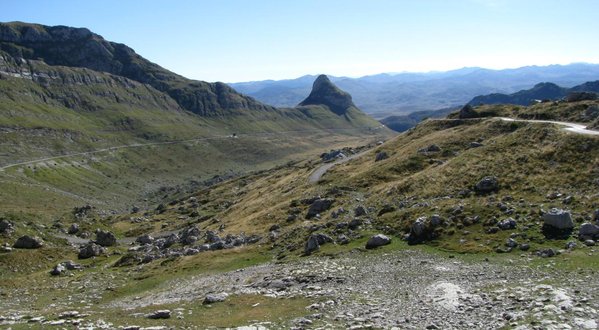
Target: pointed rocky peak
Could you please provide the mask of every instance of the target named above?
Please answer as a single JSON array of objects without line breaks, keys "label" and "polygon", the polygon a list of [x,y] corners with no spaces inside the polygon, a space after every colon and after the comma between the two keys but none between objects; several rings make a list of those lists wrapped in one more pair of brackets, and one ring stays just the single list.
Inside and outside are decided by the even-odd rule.
[{"label": "pointed rocky peak", "polygon": [[299,104],[300,106],[315,105],[323,105],[328,107],[333,112],[339,115],[345,114],[350,107],[355,107],[350,94],[340,89],[330,81],[326,75],[319,75],[313,84],[312,90],[309,96]]}]

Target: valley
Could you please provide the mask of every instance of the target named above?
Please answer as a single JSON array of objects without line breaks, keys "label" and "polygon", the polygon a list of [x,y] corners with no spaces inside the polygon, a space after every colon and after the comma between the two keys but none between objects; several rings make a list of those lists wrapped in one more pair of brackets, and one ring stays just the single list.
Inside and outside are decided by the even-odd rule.
[{"label": "valley", "polygon": [[[365,113],[339,80],[325,75],[310,77],[311,89],[285,108],[265,104],[222,83],[188,79],[147,60],[126,45],[108,41],[87,29],[14,22],[0,24],[0,287],[0,326],[9,329],[47,328],[126,329],[536,329],[599,329],[599,281],[595,278],[599,267],[599,103],[593,81],[568,89],[546,83],[511,95],[467,96],[497,73],[465,68],[459,72],[379,78],[407,90],[401,79],[426,85],[432,77],[446,89],[428,103],[446,106],[389,119],[397,134]],[[591,76],[595,73],[553,67],[560,82]],[[479,83],[452,94],[454,74]],[[519,85],[529,78],[530,67],[513,73]],[[555,90],[555,95],[536,101],[538,91]],[[389,98],[385,101],[402,107],[406,104]]]}]

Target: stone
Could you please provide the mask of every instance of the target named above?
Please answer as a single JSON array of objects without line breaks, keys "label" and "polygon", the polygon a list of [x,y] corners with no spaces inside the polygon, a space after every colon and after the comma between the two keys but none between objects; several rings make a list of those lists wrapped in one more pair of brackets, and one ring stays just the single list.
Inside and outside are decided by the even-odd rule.
[{"label": "stone", "polygon": [[585,240],[584,243],[586,246],[595,246],[596,242],[594,240],[590,239],[587,240]]},{"label": "stone", "polygon": [[437,227],[443,224],[444,220],[443,219],[440,215],[436,214],[433,214],[430,218],[430,223],[432,227]]},{"label": "stone", "polygon": [[363,216],[367,214],[367,210],[362,206],[357,206],[354,211],[354,215],[357,217]]},{"label": "stone", "polygon": [[584,223],[580,226],[579,231],[579,237],[580,239],[589,238],[593,238],[599,235],[599,226],[589,223]]},{"label": "stone", "polygon": [[425,217],[420,217],[412,224],[410,234],[412,236],[419,237],[423,236],[426,230],[426,224],[427,218]]},{"label": "stone", "polygon": [[277,231],[281,228],[280,225],[276,224],[272,225],[269,229],[269,232]]},{"label": "stone", "polygon": [[352,230],[354,230],[361,226],[363,222],[359,219],[352,219],[348,224],[348,228]]},{"label": "stone", "polygon": [[507,219],[500,221],[497,225],[497,227],[503,230],[508,230],[515,229],[517,225],[517,221],[512,218],[507,218]]},{"label": "stone", "polygon": [[597,209],[596,211],[595,209],[593,216],[593,220],[596,221],[596,222],[599,226],[599,209]]},{"label": "stone", "polygon": [[381,216],[387,213],[389,213],[395,211],[396,209],[395,207],[389,204],[385,204],[380,210],[379,209],[378,216]]},{"label": "stone", "polygon": [[389,158],[388,154],[384,151],[380,151],[379,153],[378,151],[375,157],[375,162],[378,162]]},{"label": "stone", "polygon": [[387,245],[391,243],[391,239],[386,236],[382,234],[378,234],[373,236],[367,241],[366,245],[366,249],[373,249],[382,246]]},{"label": "stone", "polygon": [[14,229],[14,225],[12,223],[5,219],[1,219],[3,220],[0,220],[0,234],[4,233],[8,233],[12,231]]},{"label": "stone", "polygon": [[315,234],[310,235],[310,236],[306,242],[304,249],[304,254],[308,255],[315,251],[319,249],[321,245],[333,242],[333,239],[329,236],[325,234],[319,233]]},{"label": "stone", "polygon": [[50,274],[53,276],[57,276],[61,275],[66,271],[66,267],[61,263],[58,263],[50,272]]},{"label": "stone", "polygon": [[43,245],[43,241],[41,238],[34,236],[34,237],[26,235],[17,239],[13,246],[14,248],[23,249],[37,249],[42,247]]},{"label": "stone", "polygon": [[526,243],[522,243],[524,244],[520,244],[519,249],[522,251],[528,251],[530,249],[530,245]]},{"label": "stone", "polygon": [[225,301],[228,297],[228,294],[226,293],[213,293],[215,294],[210,294],[206,295],[205,299],[203,300],[202,304],[206,305],[208,304],[212,304],[217,302],[221,302]]},{"label": "stone", "polygon": [[116,245],[117,241],[117,240],[115,236],[112,232],[108,231],[100,230],[100,229],[96,231],[96,238],[95,242],[99,245],[105,247],[112,246]]},{"label": "stone", "polygon": [[518,245],[518,244],[514,239],[510,238],[509,237],[506,241],[505,245],[508,247],[513,248],[517,247]]},{"label": "stone", "polygon": [[441,148],[435,144],[433,144],[423,148],[419,149],[418,152],[421,153],[427,154],[428,153],[433,153],[440,152],[441,150]]},{"label": "stone", "polygon": [[80,229],[78,224],[77,223],[73,223],[68,229],[67,232],[69,235],[73,235],[79,232]]},{"label": "stone", "polygon": [[[179,238],[179,242],[184,245],[189,245],[194,243],[198,241],[200,236],[201,236],[201,232],[199,228],[195,226],[191,226],[184,229],[180,231],[178,236],[177,237]],[[208,241],[205,243],[212,243],[212,241]],[[217,234],[211,233],[215,236]],[[213,238],[212,235],[211,238]]]},{"label": "stone", "polygon": [[152,319],[169,319],[171,316],[171,311],[169,310],[157,310],[147,315],[147,318]]},{"label": "stone", "polygon": [[345,235],[342,234],[337,237],[337,243],[341,245],[345,245],[349,243],[350,242],[349,238]]},{"label": "stone", "polygon": [[470,142],[469,145],[470,148],[476,148],[484,146],[482,143],[474,141],[475,142]]},{"label": "stone", "polygon": [[142,245],[150,245],[154,242],[155,238],[148,234],[146,234],[136,238],[136,242]]},{"label": "stone", "polygon": [[334,201],[333,199],[316,199],[310,206],[306,215],[306,219],[310,219],[315,217],[318,214],[327,210],[333,205]]},{"label": "stone", "polygon": [[542,217],[544,221],[544,225],[552,227],[558,229],[573,229],[574,225],[569,211],[565,211],[561,209],[556,208],[552,208],[552,209],[545,213]]},{"label": "stone", "polygon": [[546,258],[547,257],[552,257],[556,255],[556,251],[550,248],[549,249],[545,249],[537,251],[537,254],[538,256]]},{"label": "stone", "polygon": [[577,247],[577,243],[573,241],[570,241],[566,243],[565,248],[569,250],[573,249]]},{"label": "stone", "polygon": [[79,259],[87,259],[93,257],[98,256],[106,252],[105,248],[99,245],[92,242],[90,242],[80,249],[78,256]]},{"label": "stone", "polygon": [[75,263],[71,260],[69,260],[62,263],[66,268],[68,270],[78,270],[83,268],[82,265]]},{"label": "stone", "polygon": [[474,190],[479,194],[487,194],[498,191],[499,189],[499,182],[497,177],[491,176],[487,176],[482,179],[475,185],[475,189]]}]

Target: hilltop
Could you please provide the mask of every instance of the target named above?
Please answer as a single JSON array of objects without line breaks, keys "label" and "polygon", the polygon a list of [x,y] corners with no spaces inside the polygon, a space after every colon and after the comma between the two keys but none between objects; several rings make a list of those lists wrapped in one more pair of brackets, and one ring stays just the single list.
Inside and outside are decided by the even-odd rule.
[{"label": "hilltop", "polygon": [[585,96],[580,93],[587,92],[596,94],[599,93],[599,81],[595,81],[591,82],[587,82],[570,88],[561,87],[553,83],[538,83],[533,88],[526,90],[522,90],[512,94],[501,94],[499,93],[477,96],[467,103],[471,105],[492,104],[506,104],[529,105],[535,102],[546,100],[552,101],[561,99],[570,96],[580,98],[589,98],[597,97],[590,94]]}]

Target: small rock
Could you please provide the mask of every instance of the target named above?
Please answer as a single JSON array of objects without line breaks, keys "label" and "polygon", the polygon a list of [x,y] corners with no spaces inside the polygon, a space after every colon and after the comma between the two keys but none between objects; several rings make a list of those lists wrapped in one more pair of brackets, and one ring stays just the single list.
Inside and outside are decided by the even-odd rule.
[{"label": "small rock", "polygon": [[218,302],[222,302],[226,300],[228,298],[228,294],[226,293],[218,293],[214,294],[210,294],[206,295],[206,296],[202,303],[203,304],[205,305],[214,303]]},{"label": "small rock", "polygon": [[475,186],[475,191],[479,194],[488,194],[496,191],[499,190],[499,182],[497,178],[498,177],[491,176],[487,176],[480,180]]},{"label": "small rock", "polygon": [[585,240],[584,243],[586,246],[595,246],[596,242],[594,240],[590,239],[587,240]]},{"label": "small rock", "polygon": [[380,151],[379,153],[378,151],[375,157],[375,162],[381,161],[386,159],[389,158],[388,154],[384,151]]},{"label": "small rock", "polygon": [[14,228],[14,226],[12,223],[5,219],[1,219],[0,222],[0,233],[7,233],[11,232]]},{"label": "small rock", "polygon": [[355,216],[358,217],[366,215],[367,213],[366,209],[362,206],[359,206],[355,208],[354,213]]},{"label": "small rock", "polygon": [[79,225],[76,223],[74,223],[68,228],[67,232],[68,234],[73,235],[79,232]]},{"label": "small rock", "polygon": [[151,245],[154,241],[154,237],[148,234],[147,234],[137,237],[136,242],[143,245]]},{"label": "small rock", "polygon": [[530,245],[526,243],[522,243],[524,244],[520,244],[519,249],[522,251],[528,251],[530,249]]},{"label": "small rock", "polygon": [[310,206],[306,215],[306,219],[310,219],[315,217],[318,214],[327,210],[331,207],[335,200],[331,199],[316,199]]},{"label": "small rock", "polygon": [[390,244],[391,243],[391,239],[386,236],[382,234],[378,234],[373,236],[367,241],[366,245],[366,249],[374,249],[374,248]]},{"label": "small rock", "polygon": [[169,310],[158,310],[154,312],[147,315],[147,318],[152,319],[169,319],[171,316],[171,311]]},{"label": "small rock", "polygon": [[58,276],[63,274],[66,270],[65,266],[61,263],[58,263],[50,272],[50,274],[53,276]]},{"label": "small rock", "polygon": [[508,230],[515,229],[517,225],[517,221],[512,218],[507,218],[507,219],[500,221],[496,226],[503,230]]}]

